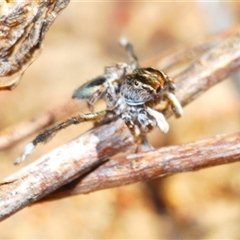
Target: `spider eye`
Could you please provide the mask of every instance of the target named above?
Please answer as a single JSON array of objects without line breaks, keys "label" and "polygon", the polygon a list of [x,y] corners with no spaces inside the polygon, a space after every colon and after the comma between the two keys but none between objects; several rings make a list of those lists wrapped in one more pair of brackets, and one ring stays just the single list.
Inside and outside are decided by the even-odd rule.
[{"label": "spider eye", "polygon": [[138,81],[134,81],[135,86],[138,86],[139,84],[139,82]]},{"label": "spider eye", "polygon": [[152,94],[154,91],[151,89],[149,89],[149,93]]}]

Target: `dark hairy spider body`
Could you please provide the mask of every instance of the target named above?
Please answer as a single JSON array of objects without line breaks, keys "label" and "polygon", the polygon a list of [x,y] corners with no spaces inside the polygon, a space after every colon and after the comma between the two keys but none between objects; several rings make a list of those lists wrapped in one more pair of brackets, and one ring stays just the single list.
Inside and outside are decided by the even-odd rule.
[{"label": "dark hairy spider body", "polygon": [[[73,99],[83,99],[87,100],[88,105],[90,112],[85,114],[81,113],[76,116],[45,131],[37,136],[31,143],[27,144],[23,153],[14,163],[17,164],[25,159],[27,155],[31,154],[37,144],[42,142],[46,142],[56,133],[60,130],[65,128],[73,124],[78,124],[87,121],[99,121],[116,117],[121,117],[135,138],[138,143],[143,142],[146,134],[152,130],[156,126],[164,133],[168,132],[169,126],[163,114],[153,108],[163,101],[170,105],[176,117],[182,116],[182,109],[181,105],[174,94],[175,89],[172,80],[162,71],[152,68],[141,68],[138,63],[138,59],[134,53],[132,45],[125,39],[121,39],[120,44],[125,47],[130,59],[130,64],[124,63],[119,63],[114,66],[106,67],[104,74],[87,82],[74,91]],[[107,106],[105,111],[94,112],[94,105],[99,98],[105,100]]]}]

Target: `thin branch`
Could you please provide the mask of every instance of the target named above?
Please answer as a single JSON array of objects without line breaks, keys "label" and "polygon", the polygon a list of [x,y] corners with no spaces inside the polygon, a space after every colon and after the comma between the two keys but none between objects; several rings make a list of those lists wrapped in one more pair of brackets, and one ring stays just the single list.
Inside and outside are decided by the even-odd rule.
[{"label": "thin branch", "polygon": [[227,38],[239,32],[240,27],[239,25],[226,31],[215,35],[208,39],[204,41],[197,44],[196,43],[192,45],[182,48],[173,49],[171,52],[167,52],[166,54],[162,54],[158,55],[154,58],[149,60],[144,63],[144,66],[148,67],[149,66],[156,66],[158,67],[165,72],[167,72],[172,69],[177,67],[179,69],[179,65],[192,63],[198,59],[205,53]]},{"label": "thin branch", "polygon": [[176,86],[179,90],[176,95],[180,100],[183,106],[184,106],[195,99],[201,94],[220,81],[228,77],[235,70],[239,69],[240,63],[240,29],[237,33],[223,41],[215,47],[202,56],[199,60],[194,63],[187,68],[177,76],[175,78]]},{"label": "thin branch", "polygon": [[40,199],[46,195],[91,170],[108,159],[112,155],[122,151],[126,152],[134,146],[134,139],[120,119],[119,120],[92,130],[63,146],[56,149],[33,163],[22,169],[20,171],[4,180],[0,185],[0,220],[5,218],[27,205],[32,203]]},{"label": "thin branch", "polygon": [[3,150],[11,147],[18,142],[28,136],[36,132],[38,132],[47,126],[48,126],[56,122],[59,122],[61,119],[66,118],[73,114],[75,112],[79,111],[79,105],[78,105],[72,101],[69,101],[64,105],[55,109],[51,110],[47,110],[47,111],[37,116],[32,119],[19,123],[1,131],[0,138],[0,150]]},{"label": "thin branch", "polygon": [[[112,160],[98,168],[109,157],[133,147],[133,139],[125,125],[120,120],[95,128],[78,138],[46,155],[3,181],[0,187],[0,219],[4,219],[24,207],[41,199],[55,190],[80,177],[79,185],[85,183],[85,192],[95,191],[104,188],[122,185],[137,181],[155,178],[159,176],[164,176],[178,172],[194,170],[209,166],[231,162],[239,160],[239,134],[230,135],[183,145],[164,148],[146,153],[130,155]],[[176,77],[177,87],[176,95],[182,104],[186,105],[208,89],[230,75],[233,71],[238,69],[240,64],[240,32],[225,40],[205,54],[197,61]],[[86,183],[90,175],[94,181]],[[74,188],[79,189],[71,184],[71,192],[74,193]],[[65,196],[66,192],[62,192],[61,197]],[[166,112],[167,116],[170,116],[171,112]],[[93,174],[97,174],[96,179]],[[82,190],[84,185],[80,185]],[[86,187],[89,184],[94,184],[90,186]]]},{"label": "thin branch", "polygon": [[240,161],[240,133],[219,136],[191,143],[161,148],[153,151],[138,154],[134,154],[126,156],[116,157],[103,164],[98,168],[87,175],[76,179],[47,196],[42,201],[54,200],[68,196],[87,193],[103,189],[110,188],[141,181],[144,181],[167,176],[182,172],[193,171],[199,170],[204,168]]}]

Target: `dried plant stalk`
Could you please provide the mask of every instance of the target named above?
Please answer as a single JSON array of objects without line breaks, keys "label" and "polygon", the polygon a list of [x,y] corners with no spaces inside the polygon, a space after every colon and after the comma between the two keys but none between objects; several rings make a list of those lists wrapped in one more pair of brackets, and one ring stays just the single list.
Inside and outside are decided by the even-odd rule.
[{"label": "dried plant stalk", "polygon": [[[54,197],[62,197],[71,194],[94,191],[105,188],[122,185],[137,181],[156,178],[160,176],[164,176],[178,172],[188,171],[239,160],[239,134],[230,135],[187,144],[183,145],[164,148],[146,153],[129,155],[112,160],[98,168],[107,158],[129,147],[133,146],[133,139],[128,130],[120,119],[107,125],[103,125],[87,133],[82,136],[44,156],[34,163],[22,169],[18,172],[3,181],[0,188],[0,219],[4,219],[22,208],[44,197],[60,187],[77,178],[80,178],[68,186],[70,190],[57,190],[61,193]],[[239,68],[240,62],[240,34],[239,32],[231,36],[209,51],[176,77],[177,87],[176,95],[183,105],[186,105],[208,89],[225,78],[235,70]],[[166,112],[166,116],[170,116],[171,112]],[[93,181],[88,181],[90,177]]]},{"label": "dried plant stalk", "polygon": [[134,145],[133,137],[119,119],[118,121],[94,129],[71,142],[61,147],[56,149],[20,171],[4,180],[4,182],[0,183],[0,220],[5,218],[27,205],[32,203],[40,199],[46,195],[76,178],[92,170],[98,166],[111,156],[120,151],[126,151]]},{"label": "dried plant stalk", "polygon": [[45,112],[37,116],[32,119],[18,123],[15,125],[1,131],[0,138],[0,150],[3,150],[11,147],[19,141],[28,136],[29,136],[34,133],[40,131],[47,126],[59,121],[64,118],[68,117],[75,112],[79,111],[80,106],[71,101],[71,103],[69,100],[69,102],[62,106],[52,110],[48,110]]},{"label": "dried plant stalk", "polygon": [[43,200],[53,200],[73,195],[87,193],[103,189],[115,187],[140,181],[144,181],[167,176],[182,172],[193,171],[213,166],[236,162],[240,160],[240,133],[218,136],[191,143],[161,148],[160,149],[144,153],[128,155],[114,158],[100,166],[100,167],[87,175],[79,178],[64,186],[44,198]]},{"label": "dried plant stalk", "polygon": [[240,29],[237,33],[231,36],[220,43],[205,54],[197,61],[191,65],[187,68],[174,79],[179,90],[177,93],[177,97],[179,98],[183,106],[194,100],[195,98],[215,84],[229,76],[232,72],[238,69],[240,64]]},{"label": "dried plant stalk", "polygon": [[35,0],[31,1],[17,0],[19,1],[14,1],[2,3],[0,10],[2,14],[0,18],[0,34],[1,32],[0,41],[0,77],[6,77],[0,80],[0,90],[10,90],[17,86],[23,73],[26,69],[37,57],[37,53],[41,48],[44,37],[50,26],[58,15],[68,4],[70,0]]}]

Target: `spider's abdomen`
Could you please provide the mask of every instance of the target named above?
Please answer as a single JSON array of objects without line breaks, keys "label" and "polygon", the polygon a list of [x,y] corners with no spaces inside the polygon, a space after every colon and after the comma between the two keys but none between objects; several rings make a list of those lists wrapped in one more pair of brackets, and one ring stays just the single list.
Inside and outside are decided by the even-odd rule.
[{"label": "spider's abdomen", "polygon": [[123,97],[127,104],[132,105],[141,105],[155,98],[160,95],[165,86],[168,81],[168,77],[162,72],[158,70],[151,68],[139,68],[135,70],[131,73],[132,74],[127,75],[121,87],[121,96]]}]

